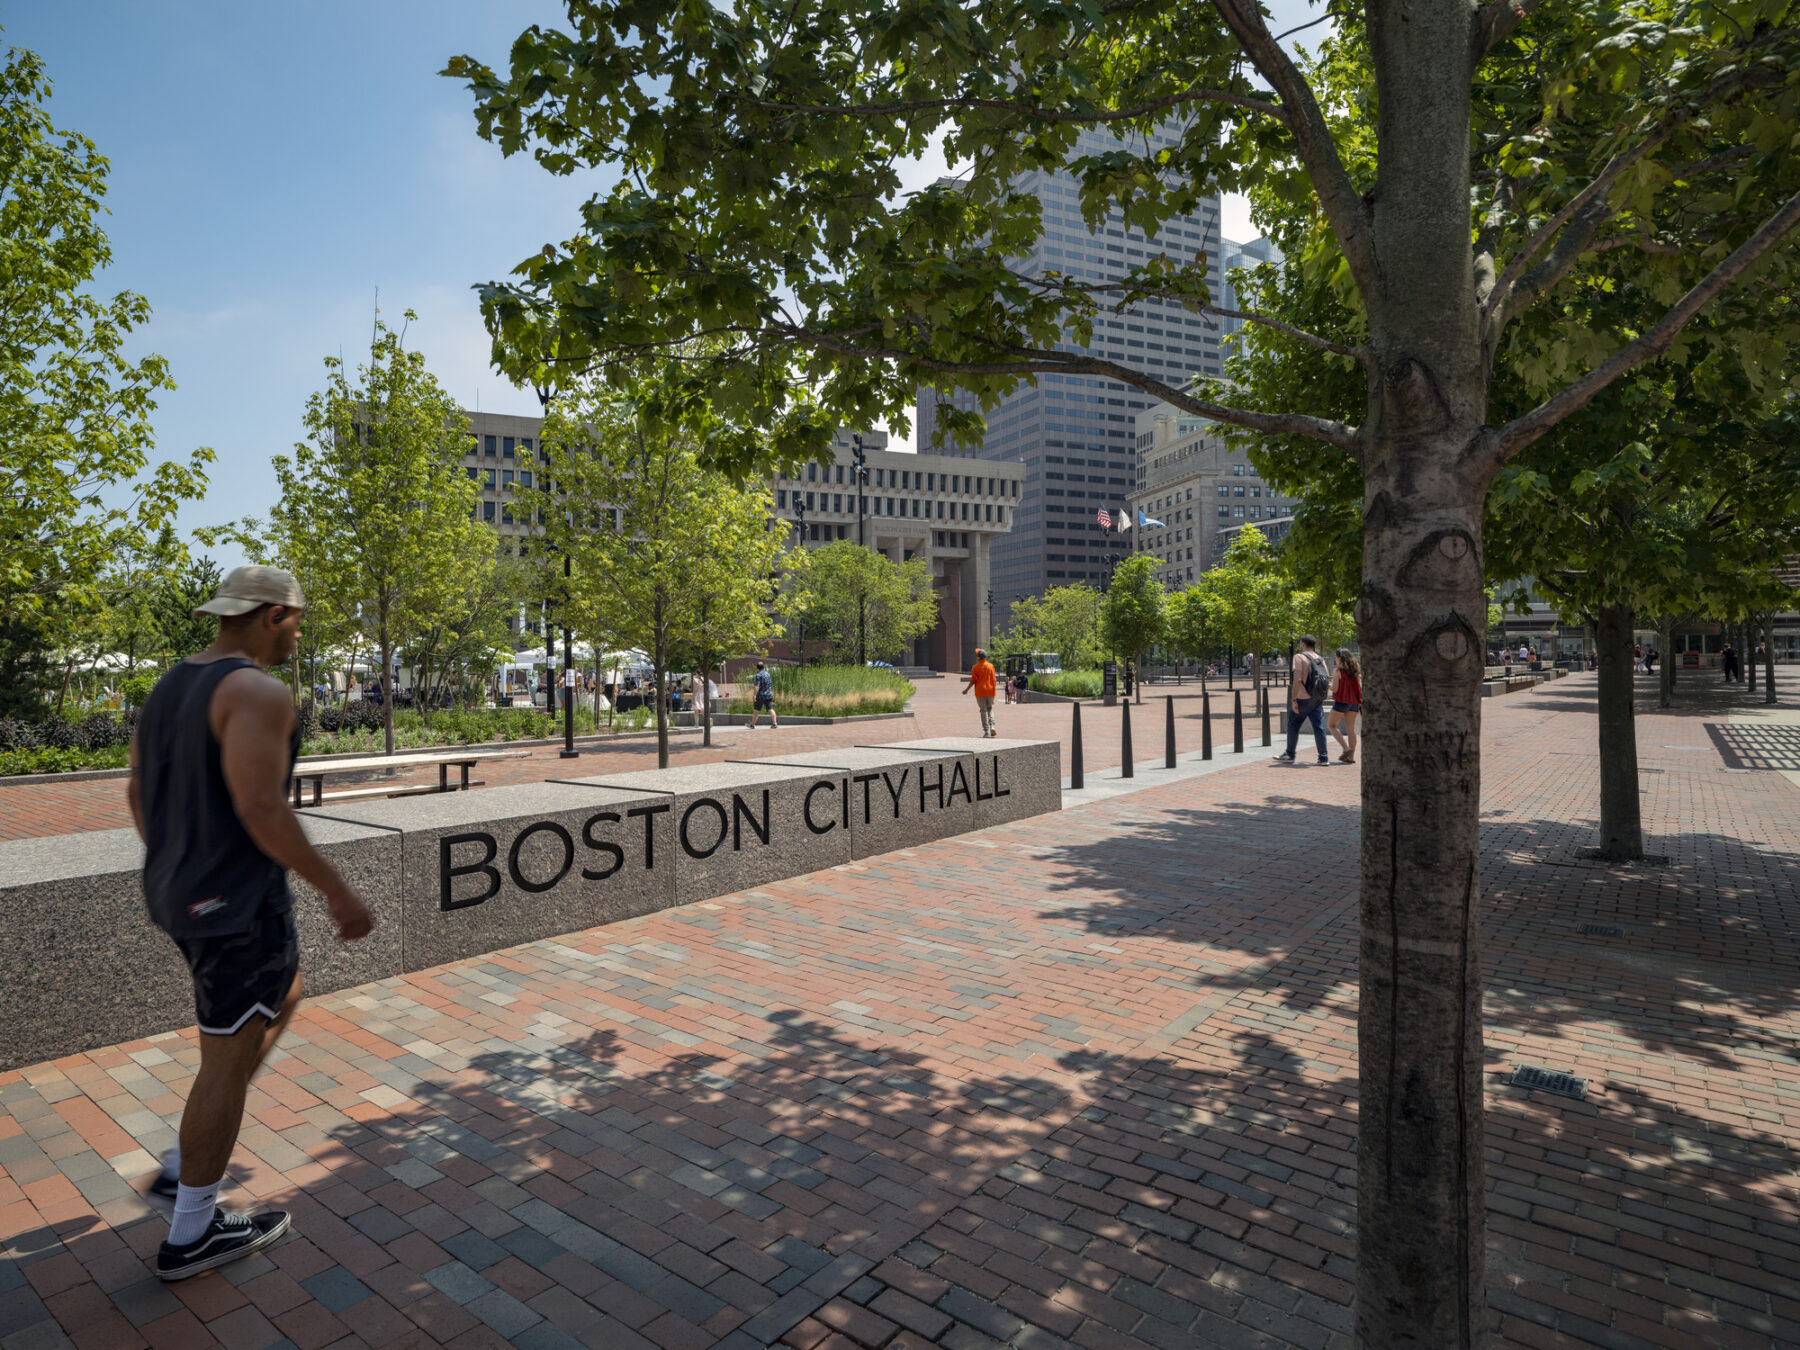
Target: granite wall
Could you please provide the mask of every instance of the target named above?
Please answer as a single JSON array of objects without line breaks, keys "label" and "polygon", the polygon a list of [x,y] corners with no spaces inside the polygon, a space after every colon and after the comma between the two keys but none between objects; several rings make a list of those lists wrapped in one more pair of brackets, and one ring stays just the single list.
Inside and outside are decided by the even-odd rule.
[{"label": "granite wall", "polygon": [[[361,943],[338,943],[318,895],[294,879],[305,988],[322,993],[555,935],[585,929],[1060,808],[1060,749],[1057,743],[948,738],[450,793],[329,805],[300,814],[309,837],[363,894],[376,914],[376,929]],[[194,1007],[186,969],[171,942],[147,919],[141,888],[142,846],[131,829],[0,843],[0,945],[7,973],[0,981],[0,1070],[192,1024]]]}]

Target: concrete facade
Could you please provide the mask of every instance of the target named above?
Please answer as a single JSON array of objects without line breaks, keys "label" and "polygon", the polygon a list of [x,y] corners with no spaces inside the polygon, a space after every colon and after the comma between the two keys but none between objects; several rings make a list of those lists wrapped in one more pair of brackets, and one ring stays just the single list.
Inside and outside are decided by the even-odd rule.
[{"label": "concrete facade", "polygon": [[[1263,481],[1243,450],[1229,447],[1210,424],[1163,403],[1138,417],[1138,485],[1128,500],[1134,526],[1129,533],[1133,553],[1146,553],[1158,559],[1157,576],[1171,591],[1185,586],[1218,562],[1236,529],[1250,523],[1276,537],[1284,536],[1291,523],[1293,502]],[[1137,526],[1137,512],[1163,523],[1159,526]]]},{"label": "concrete facade", "polygon": [[[967,670],[975,648],[990,640],[994,615],[991,573],[992,548],[1014,528],[1024,477],[1024,464],[887,450],[887,433],[839,433],[833,442],[834,461],[829,465],[809,465],[793,477],[771,479],[777,514],[790,521],[809,548],[843,540],[859,540],[899,564],[919,555],[927,558],[939,602],[939,626],[916,643],[907,663],[942,671]],[[864,481],[859,502],[857,449],[861,448]]]}]

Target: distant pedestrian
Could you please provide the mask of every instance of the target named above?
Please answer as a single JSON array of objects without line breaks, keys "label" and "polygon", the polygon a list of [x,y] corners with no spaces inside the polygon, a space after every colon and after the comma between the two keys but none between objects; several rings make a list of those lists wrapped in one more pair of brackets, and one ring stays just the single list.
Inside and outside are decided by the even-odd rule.
[{"label": "distant pedestrian", "polygon": [[997,689],[995,668],[988,660],[984,650],[978,647],[975,651],[975,661],[969,677],[964,681],[963,694],[967,695],[973,688],[980,714],[984,737],[997,737],[993,708]]},{"label": "distant pedestrian", "polygon": [[1655,674],[1655,665],[1659,658],[1659,654],[1654,648],[1646,649],[1644,660],[1644,666],[1646,673]]},{"label": "distant pedestrian", "polygon": [[758,716],[765,710],[769,713],[772,729],[779,729],[778,717],[775,712],[773,694],[773,679],[764,662],[758,660],[753,681],[753,702],[751,718],[749,725],[751,729],[756,729]]},{"label": "distant pedestrian", "polygon": [[1316,651],[1316,639],[1308,634],[1299,638],[1300,648],[1293,657],[1290,690],[1286,753],[1274,757],[1276,762],[1290,764],[1295,762],[1298,739],[1302,725],[1310,723],[1314,736],[1319,764],[1327,766],[1330,762],[1321,711],[1330,683],[1325,663]]},{"label": "distant pedestrian", "polygon": [[1339,648],[1336,653],[1336,669],[1332,691],[1333,709],[1327,721],[1327,728],[1342,748],[1338,763],[1355,764],[1355,751],[1358,739],[1356,727],[1362,705],[1359,663],[1349,649]]},{"label": "distant pedestrian", "polygon": [[1724,681],[1734,682],[1740,679],[1741,669],[1738,655],[1732,645],[1728,641],[1721,650],[1721,664]]}]

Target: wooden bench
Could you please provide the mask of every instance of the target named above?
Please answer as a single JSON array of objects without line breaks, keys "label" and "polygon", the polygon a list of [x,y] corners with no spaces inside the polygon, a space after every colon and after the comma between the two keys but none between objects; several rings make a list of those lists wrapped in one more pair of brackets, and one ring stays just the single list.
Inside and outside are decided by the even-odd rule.
[{"label": "wooden bench", "polygon": [[[295,809],[363,797],[412,795],[431,792],[464,791],[481,783],[470,779],[470,768],[484,761],[526,757],[526,751],[475,752],[457,751],[401,757],[374,756],[296,767],[293,772],[292,801]],[[433,765],[438,768],[438,783],[434,790],[427,783],[344,790],[325,796],[322,782],[327,775],[417,768]],[[453,787],[448,778],[451,766],[460,769],[459,780]],[[304,800],[304,783],[311,781],[311,801]]]}]

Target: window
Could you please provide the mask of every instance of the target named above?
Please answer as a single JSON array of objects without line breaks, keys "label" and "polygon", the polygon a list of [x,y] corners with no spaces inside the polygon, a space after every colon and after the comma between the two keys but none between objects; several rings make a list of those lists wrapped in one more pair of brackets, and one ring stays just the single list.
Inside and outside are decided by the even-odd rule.
[{"label": "window", "polygon": [[1228,517],[1229,513],[1229,507],[1224,504],[1220,504],[1217,509],[1218,516],[1222,518]]},{"label": "window", "polygon": [[1227,484],[1221,483],[1217,485],[1217,495],[1221,497],[1229,496],[1230,492],[1230,488]]},{"label": "window", "polygon": [[491,501],[487,501],[482,504],[483,514],[483,519],[488,522],[493,522],[495,519],[495,512],[496,508],[495,503]]},{"label": "window", "polygon": [[786,509],[787,503],[787,494],[786,490],[778,490],[777,495],[777,503],[778,509]]},{"label": "window", "polygon": [[521,471],[519,475],[519,482],[521,486],[529,488],[533,485],[533,476],[531,471]]},{"label": "window", "polygon": [[1245,475],[1246,469],[1245,465],[1239,464],[1233,466],[1233,475],[1241,477]]},{"label": "window", "polygon": [[843,498],[841,494],[832,494],[832,500],[833,504],[832,509],[835,512],[840,512],[844,509],[843,504]]},{"label": "window", "polygon": [[847,536],[847,527],[842,524],[836,525],[836,538],[843,541]]},{"label": "window", "polygon": [[515,457],[515,438],[511,437],[502,437],[502,457],[511,458]]},{"label": "window", "polygon": [[[1245,496],[1245,488],[1242,484],[1234,486],[1234,495],[1240,498]],[[1238,514],[1243,514],[1240,508]]]},{"label": "window", "polygon": [[490,468],[485,471],[485,487],[489,490],[493,490],[496,485],[496,469]]},{"label": "window", "polygon": [[[810,511],[814,509],[815,501],[815,494],[812,492],[807,492],[805,496],[806,505],[806,509]],[[815,533],[814,537],[817,537]]]},{"label": "window", "polygon": [[1245,509],[1242,505],[1233,507],[1233,516],[1240,519],[1244,517]]},{"label": "window", "polygon": [[812,482],[817,482],[817,473],[818,467],[816,463],[809,463],[807,466],[807,481]]},{"label": "window", "polygon": [[523,458],[530,458],[532,449],[532,440],[529,438],[521,438],[519,442],[519,446]]},{"label": "window", "polygon": [[835,466],[835,482],[842,485],[845,481],[845,466],[840,464]]},{"label": "window", "polygon": [[477,479],[479,475],[478,469],[470,465],[466,470],[467,477],[471,480]]},{"label": "window", "polygon": [[875,472],[875,484],[878,486],[885,486],[884,479],[885,470],[878,468]]},{"label": "window", "polygon": [[509,486],[513,484],[515,480],[515,476],[514,471],[502,471],[501,478],[502,486]]},{"label": "window", "polygon": [[484,444],[484,452],[486,457],[496,457],[496,437],[492,435],[487,435],[483,438]]}]

